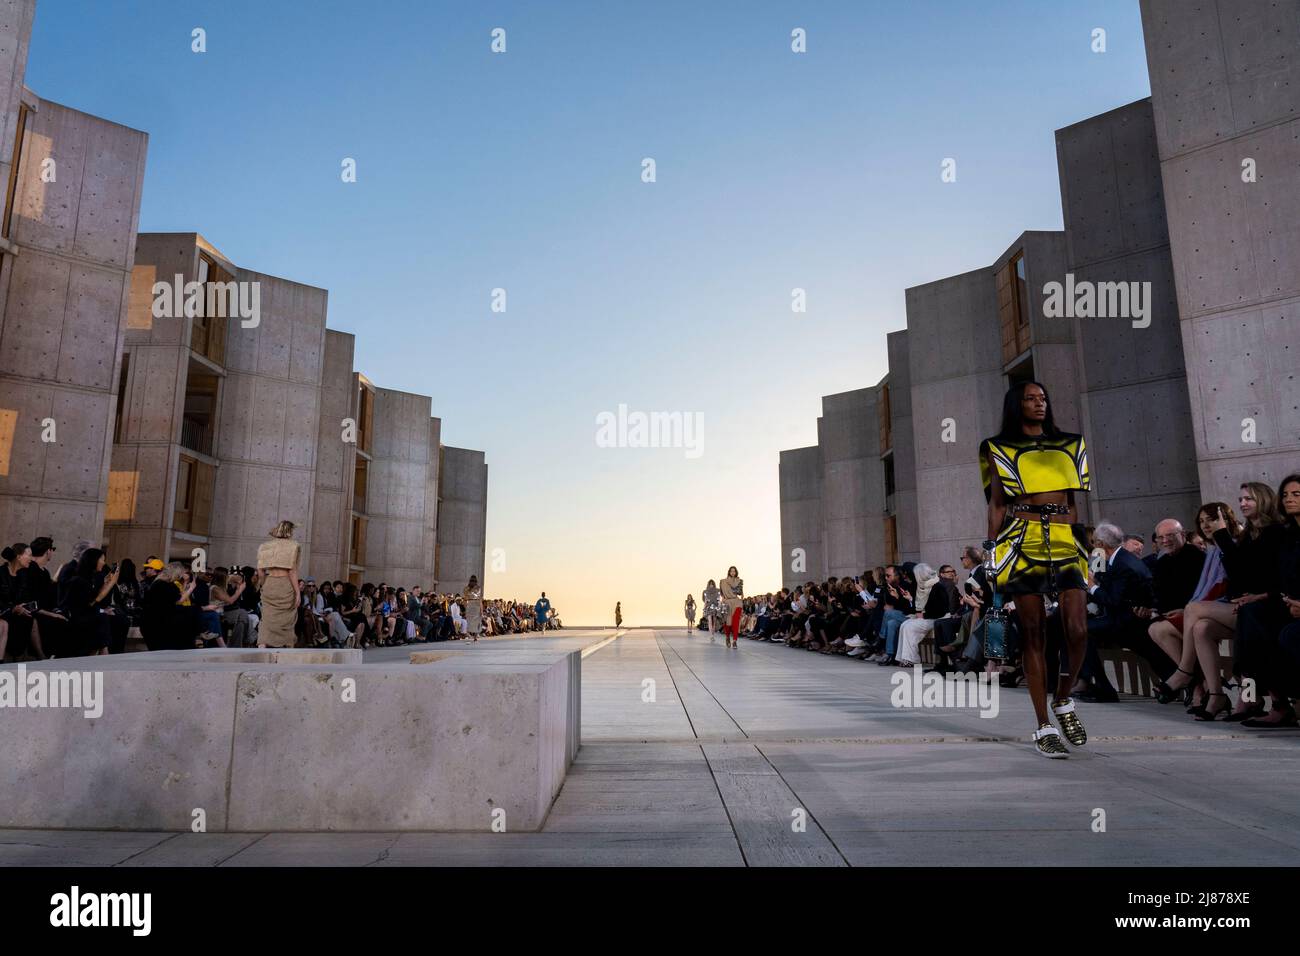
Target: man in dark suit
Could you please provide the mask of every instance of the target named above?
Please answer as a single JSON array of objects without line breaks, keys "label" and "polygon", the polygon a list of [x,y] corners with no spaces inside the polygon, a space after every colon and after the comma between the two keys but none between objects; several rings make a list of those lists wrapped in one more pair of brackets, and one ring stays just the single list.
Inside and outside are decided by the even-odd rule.
[{"label": "man in dark suit", "polygon": [[1099,647],[1118,646],[1137,651],[1156,667],[1161,659],[1168,670],[1168,659],[1146,634],[1147,624],[1135,610],[1156,606],[1152,573],[1141,559],[1124,547],[1126,540],[1121,528],[1104,521],[1094,531],[1094,540],[1106,553],[1105,569],[1089,576],[1089,600],[1099,608],[1099,614],[1088,621],[1088,644],[1081,678],[1090,682],[1090,689],[1076,696],[1082,700],[1096,702],[1118,702],[1118,694],[1106,675],[1098,651]]}]

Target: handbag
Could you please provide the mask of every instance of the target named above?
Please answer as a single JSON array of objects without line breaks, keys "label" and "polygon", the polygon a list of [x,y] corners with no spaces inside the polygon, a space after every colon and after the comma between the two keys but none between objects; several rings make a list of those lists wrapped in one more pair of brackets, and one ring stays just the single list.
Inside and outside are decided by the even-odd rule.
[{"label": "handbag", "polygon": [[991,540],[984,541],[986,579],[992,592],[992,601],[975,629],[975,633],[981,645],[984,657],[988,660],[999,662],[1007,661],[1011,655],[1008,638],[1008,619],[1009,613],[1003,605],[1003,599],[996,586],[996,575],[993,563],[995,542]]}]

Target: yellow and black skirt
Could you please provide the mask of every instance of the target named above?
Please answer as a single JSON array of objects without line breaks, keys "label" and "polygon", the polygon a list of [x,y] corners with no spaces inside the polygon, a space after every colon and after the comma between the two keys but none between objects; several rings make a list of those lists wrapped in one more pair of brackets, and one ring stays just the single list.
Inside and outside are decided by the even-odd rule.
[{"label": "yellow and black skirt", "polygon": [[1008,517],[996,539],[993,554],[996,588],[1000,594],[1009,597],[1019,594],[1054,594],[1067,589],[1086,588],[1088,568],[1088,552],[1083,524],[1048,523],[1037,513],[1019,515],[1009,510]]}]

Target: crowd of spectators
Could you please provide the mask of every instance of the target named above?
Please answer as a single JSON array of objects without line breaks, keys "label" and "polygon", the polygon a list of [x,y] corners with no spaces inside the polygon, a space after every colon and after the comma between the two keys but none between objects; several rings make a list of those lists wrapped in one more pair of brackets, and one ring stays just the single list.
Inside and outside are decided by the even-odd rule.
[{"label": "crowd of spectators", "polygon": [[[1242,485],[1236,509],[1221,501],[1202,505],[1189,529],[1174,517],[1158,521],[1148,541],[1107,521],[1087,529],[1090,548],[1088,643],[1083,669],[1073,693],[1080,700],[1112,704],[1120,699],[1103,666],[1102,652],[1129,651],[1143,659],[1155,679],[1156,698],[1162,703],[1182,702],[1193,719],[1238,721],[1252,729],[1298,726],[1294,701],[1300,694],[1300,475],[1289,475],[1275,489],[1258,481]],[[932,668],[943,672],[997,671],[1001,685],[1015,687],[1024,677],[1016,659],[1015,616],[1009,618],[1012,654],[1006,661],[988,661],[983,657],[979,624],[992,599],[983,550],[965,547],[957,566],[907,563],[867,570],[855,578],[835,578],[744,599],[740,636],[879,665],[908,667],[922,664],[922,643],[931,645]],[[1049,602],[1048,661],[1066,659],[1055,604]],[[698,630],[720,630],[715,596],[705,593]],[[688,627],[693,627],[694,602],[688,603]]]},{"label": "crowd of spectators", "polygon": [[[130,558],[112,562],[104,549],[84,540],[78,543],[65,563],[60,564],[52,538],[40,537],[3,548],[0,570],[0,661],[123,653],[137,637],[149,650],[257,646],[262,573],[252,567],[216,567],[200,572],[181,562],[166,563],[152,555],[138,568]],[[561,628],[563,622],[544,595],[534,604],[513,600],[469,600],[463,594],[424,592],[418,585],[409,589],[384,584],[304,580],[301,585],[296,631],[299,646],[364,647],[487,637]]]}]

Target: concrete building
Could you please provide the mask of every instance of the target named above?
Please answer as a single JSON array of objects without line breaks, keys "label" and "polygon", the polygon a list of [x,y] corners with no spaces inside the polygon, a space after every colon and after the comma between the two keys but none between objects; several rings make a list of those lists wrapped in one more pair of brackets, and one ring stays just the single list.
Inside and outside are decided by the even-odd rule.
[{"label": "concrete building", "polygon": [[884,474],[880,462],[878,389],[871,387],[822,397],[823,413],[818,422],[822,488],[820,497],[823,529],[822,539],[825,576],[850,577],[860,574],[884,548],[885,532],[882,516],[884,509]]},{"label": "concrete building", "polygon": [[782,587],[791,588],[824,577],[824,529],[822,513],[822,453],[817,445],[780,452],[779,481],[782,563]]},{"label": "concrete building", "polygon": [[[295,522],[303,549],[302,574],[322,579],[430,586],[436,579],[441,420],[431,417],[432,398],[380,388],[354,370],[355,337],[326,328],[327,292],[237,266],[197,233],[140,235],[124,354],[107,530],[112,553],[190,561],[198,548],[210,564],[251,564],[268,530],[283,518]],[[475,456],[483,477],[476,491],[463,474],[453,496],[462,506],[457,513],[466,528],[477,519],[477,535],[461,529],[454,571],[473,564],[482,580],[486,494],[484,453],[454,449],[458,455]],[[234,281],[239,303],[259,303],[255,318],[229,307],[223,313],[208,290]],[[154,291],[157,282],[199,291],[190,314]]]},{"label": "concrete building", "polygon": [[1211,0],[1190,4],[1167,0],[1142,0],[1141,9],[1187,381],[1201,499],[1235,501],[1241,481],[1261,480],[1273,485],[1300,468],[1300,55],[1300,4],[1295,0]]},{"label": "concrete building", "polygon": [[889,372],[879,383],[880,440],[884,503],[884,537],[882,551],[869,561],[869,566],[920,560],[917,502],[916,458],[913,431],[909,344],[909,333],[904,329],[886,335]]},{"label": "concrete building", "polygon": [[0,539],[19,542],[46,533],[67,549],[79,538],[97,539],[102,532],[107,496],[122,327],[130,289],[147,141],[146,134],[40,98],[23,85],[35,0],[8,0],[0,5],[0,170],[8,185],[0,228]]},{"label": "concrete building", "polygon": [[462,591],[472,574],[482,583],[485,579],[486,506],[488,481],[488,469],[483,452],[448,446],[442,446],[435,536],[436,550],[437,582],[441,590]]},{"label": "concrete building", "polygon": [[1081,428],[1088,442],[1093,479],[1088,501],[1093,522],[1104,518],[1138,534],[1149,534],[1158,520],[1171,515],[1189,523],[1199,505],[1187,379],[1173,279],[1151,100],[1145,99],[1056,131],[1056,139],[1066,243],[1067,267],[1075,282],[1149,284],[1148,325],[1120,318],[1074,318],[1080,387]]},{"label": "concrete building", "polygon": [[[109,549],[116,555],[156,555],[189,562],[196,548],[215,563],[251,563],[268,530],[281,519],[295,522],[304,552],[302,570],[311,569],[312,505],[315,490],[326,335],[326,291],[240,268],[195,232],[140,235],[122,367],[117,436],[113,449],[112,504],[108,514]],[[227,313],[207,291],[233,280],[261,303],[256,320]],[[183,289],[191,281],[200,292],[188,310],[172,296],[155,292],[155,283]]]}]

